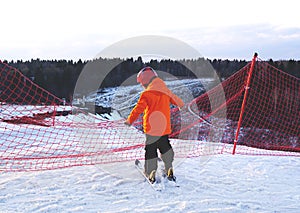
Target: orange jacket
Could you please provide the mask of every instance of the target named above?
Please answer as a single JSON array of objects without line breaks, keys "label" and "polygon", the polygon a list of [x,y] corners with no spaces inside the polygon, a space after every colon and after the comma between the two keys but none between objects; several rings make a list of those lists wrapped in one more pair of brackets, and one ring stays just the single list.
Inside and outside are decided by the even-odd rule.
[{"label": "orange jacket", "polygon": [[136,105],[131,112],[127,119],[128,124],[132,124],[136,120],[141,113],[144,113],[143,118],[143,128],[145,133],[149,135],[156,136],[161,136],[166,135],[171,133],[170,107],[170,103],[171,104],[181,107],[180,108],[184,106],[183,101],[177,96],[170,91],[164,82],[164,81],[157,77],[155,78],[141,94],[139,99]]}]

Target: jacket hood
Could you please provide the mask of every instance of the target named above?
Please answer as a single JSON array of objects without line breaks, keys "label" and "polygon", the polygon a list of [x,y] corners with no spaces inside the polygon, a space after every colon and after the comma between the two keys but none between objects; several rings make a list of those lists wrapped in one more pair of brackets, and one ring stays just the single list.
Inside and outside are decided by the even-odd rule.
[{"label": "jacket hood", "polygon": [[146,91],[155,91],[164,93],[168,95],[170,92],[170,91],[163,80],[157,77],[155,78],[154,78],[150,84],[149,84],[145,90]]}]

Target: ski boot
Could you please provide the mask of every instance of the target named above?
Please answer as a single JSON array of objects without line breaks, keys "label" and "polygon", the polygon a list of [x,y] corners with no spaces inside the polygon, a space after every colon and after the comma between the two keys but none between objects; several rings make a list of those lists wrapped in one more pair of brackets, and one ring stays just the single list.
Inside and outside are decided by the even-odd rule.
[{"label": "ski boot", "polygon": [[156,174],[156,170],[154,170],[148,175],[147,176],[149,180],[149,182],[153,184],[156,180],[155,176]]},{"label": "ski boot", "polygon": [[167,172],[167,179],[170,181],[172,181],[176,182],[176,177],[174,176],[173,169],[171,168],[169,168]]}]

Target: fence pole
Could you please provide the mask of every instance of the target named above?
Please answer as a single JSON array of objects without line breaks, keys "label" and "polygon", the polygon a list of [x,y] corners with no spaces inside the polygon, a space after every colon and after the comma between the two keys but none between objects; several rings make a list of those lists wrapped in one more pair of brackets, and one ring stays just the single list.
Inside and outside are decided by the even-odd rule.
[{"label": "fence pole", "polygon": [[247,80],[245,86],[245,90],[242,104],[239,117],[238,124],[236,132],[234,141],[234,145],[232,154],[234,155],[236,150],[236,147],[240,131],[242,121],[245,108],[247,96],[248,96],[248,92],[250,88],[250,86],[249,88],[251,78],[254,68],[256,60],[259,54],[255,53],[252,60],[249,72],[248,73]]},{"label": "fence pole", "polygon": [[57,108],[56,110],[56,105],[55,102],[53,106],[54,108],[54,112],[53,110],[52,116],[53,120],[52,121],[52,125],[55,126],[55,122],[56,112]]}]

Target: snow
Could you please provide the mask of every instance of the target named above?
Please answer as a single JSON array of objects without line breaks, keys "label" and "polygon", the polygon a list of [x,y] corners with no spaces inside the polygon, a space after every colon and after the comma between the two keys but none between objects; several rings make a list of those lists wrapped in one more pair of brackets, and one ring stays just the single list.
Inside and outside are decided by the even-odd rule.
[{"label": "snow", "polygon": [[64,169],[36,172],[2,173],[0,183],[0,202],[1,212],[137,212],[298,212],[300,208],[300,159],[295,157],[249,156],[222,154],[217,156],[184,159],[176,166],[175,171],[180,188],[167,187],[161,192],[154,191],[137,171],[134,166],[134,162],[129,162],[90,166],[75,167]]},{"label": "snow", "polygon": [[[54,170],[27,172],[0,172],[0,212],[141,212],[249,212],[300,212],[300,158],[289,156],[263,156],[233,155],[225,153],[223,154],[193,158],[176,158],[174,165],[179,188],[166,186],[161,192],[154,191],[135,168],[134,162],[111,163],[87,166],[81,166]],[[139,93],[140,88],[131,86],[128,90],[127,102],[123,100],[124,95],[120,93],[113,93],[120,98],[111,104],[122,107],[131,106],[133,100],[137,98],[137,94],[129,91],[133,89]],[[33,131],[37,131],[38,126],[30,126],[20,125],[6,124],[6,129],[2,128],[2,136],[6,136],[5,131],[19,130],[20,134],[25,134],[29,127]],[[119,120],[118,114],[109,115],[97,115],[96,118],[115,120]],[[69,119],[73,121],[77,119],[72,115],[67,115]],[[9,116],[3,110],[1,116]],[[112,99],[108,95],[105,102]],[[27,110],[21,110],[27,115]],[[93,97],[100,101],[100,97]],[[173,86],[171,81],[168,86]],[[120,101],[121,106],[116,101]]]},{"label": "snow", "polygon": [[[141,85],[133,85],[131,86],[121,86],[113,88],[108,88],[101,90],[101,93],[94,92],[86,96],[84,96],[84,100],[75,100],[79,103],[83,101],[94,103],[99,106],[106,107],[111,107],[116,110],[123,114],[128,114],[130,108],[133,108],[135,104],[138,99],[140,94],[143,89]],[[201,79],[183,79],[169,80],[165,81],[166,85],[177,95],[183,98],[184,102],[187,103],[191,102],[195,97],[200,95],[214,86],[218,83],[218,80],[209,78],[205,78]]]}]

